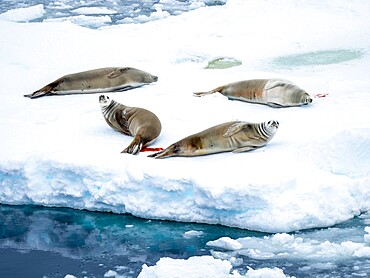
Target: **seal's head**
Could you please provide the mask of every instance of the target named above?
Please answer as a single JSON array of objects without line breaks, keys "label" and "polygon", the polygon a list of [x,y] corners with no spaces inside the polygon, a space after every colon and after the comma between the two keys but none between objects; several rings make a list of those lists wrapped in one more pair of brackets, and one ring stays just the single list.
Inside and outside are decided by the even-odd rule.
[{"label": "seal's head", "polygon": [[302,102],[303,104],[307,104],[312,103],[313,100],[312,100],[311,96],[307,93],[306,93],[302,95]]},{"label": "seal's head", "polygon": [[267,121],[262,124],[263,126],[263,131],[266,133],[267,137],[271,137],[272,136],[276,133],[279,126],[279,122],[275,120],[270,120],[268,121]]},{"label": "seal's head", "polygon": [[103,113],[104,114],[111,109],[112,109],[112,106],[114,106],[114,100],[109,98],[109,97],[104,95],[100,95],[99,97],[99,101],[101,109],[101,110]]},{"label": "seal's head", "polygon": [[265,124],[268,128],[269,129],[277,130],[277,129],[279,126],[279,122],[275,120],[268,120],[270,121],[266,121]]},{"label": "seal's head", "polygon": [[312,103],[312,99],[310,95],[304,90],[301,89],[297,87],[295,87],[291,94],[291,99],[292,103],[294,103],[302,105],[306,105]]},{"label": "seal's head", "polygon": [[99,98],[99,102],[102,108],[105,107],[109,106],[109,105],[112,101],[109,97],[104,95],[100,95]]},{"label": "seal's head", "polygon": [[153,75],[150,75],[151,80],[154,80],[151,82],[157,82],[158,81],[158,77]]},{"label": "seal's head", "polygon": [[148,83],[156,82],[158,79],[158,77],[147,72],[137,69],[129,67],[125,68],[123,68],[120,70],[126,73],[126,78],[132,81],[132,82],[136,82],[150,84]]},{"label": "seal's head", "polygon": [[143,83],[151,83],[156,82],[158,81],[158,77],[154,75],[149,74],[151,73],[147,73],[145,74],[144,74],[140,76],[141,80],[139,80]]}]

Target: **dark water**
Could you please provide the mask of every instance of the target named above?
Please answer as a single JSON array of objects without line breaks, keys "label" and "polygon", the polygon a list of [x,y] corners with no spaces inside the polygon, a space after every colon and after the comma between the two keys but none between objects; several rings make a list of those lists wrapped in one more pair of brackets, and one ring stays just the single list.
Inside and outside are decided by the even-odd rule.
[{"label": "dark water", "polygon": [[[0,277],[65,277],[68,273],[77,277],[102,277],[109,270],[113,270],[126,277],[137,277],[141,270],[143,264],[154,265],[161,257],[182,258],[198,255],[210,255],[210,247],[206,247],[206,242],[225,236],[236,238],[248,236],[260,236],[264,234],[219,226],[180,223],[163,221],[150,221],[133,217],[128,215],[122,215],[73,210],[60,208],[46,208],[30,206],[8,206],[0,205]],[[202,231],[204,235],[188,238],[184,238],[184,233],[191,230]]]}]

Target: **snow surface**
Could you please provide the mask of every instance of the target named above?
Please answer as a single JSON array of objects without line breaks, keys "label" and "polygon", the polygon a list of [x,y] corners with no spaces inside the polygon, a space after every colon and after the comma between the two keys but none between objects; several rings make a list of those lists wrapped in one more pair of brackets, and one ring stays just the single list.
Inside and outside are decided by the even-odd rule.
[{"label": "snow surface", "polygon": [[286,277],[281,269],[275,268],[274,269],[264,268],[256,270],[250,268],[245,275],[241,275],[236,271],[230,274],[232,266],[230,262],[223,260],[214,259],[212,256],[204,256],[200,257],[192,257],[186,260],[176,260],[169,258],[161,258],[155,266],[148,267],[144,264],[143,269],[138,278],[151,278],[158,277],[165,278],[180,277],[205,278],[218,277],[222,278],[231,277],[265,278],[272,277],[279,278]]},{"label": "snow surface", "polygon": [[269,236],[265,236],[263,239],[259,238],[250,237],[235,239],[224,237],[213,241],[209,241],[207,245],[223,251],[235,251],[227,254],[213,250],[212,254],[215,258],[226,259],[240,255],[255,259],[264,259],[289,258],[315,260],[320,260],[320,262],[332,262],[337,259],[346,260],[353,258],[370,258],[370,247],[367,241],[370,226],[366,228],[363,242],[356,242],[350,241],[336,242],[327,240],[323,241],[318,239],[309,239],[296,235],[291,235],[284,233],[279,233]]},{"label": "snow surface", "polygon": [[34,6],[23,8],[21,8],[10,10],[1,14],[0,15],[0,20],[4,20],[18,22],[25,22],[33,20],[42,17],[45,13],[44,6],[41,4],[39,4]]},{"label": "snow surface", "polygon": [[90,15],[93,14],[116,14],[117,12],[118,11],[111,10],[107,8],[103,7],[99,8],[100,7],[83,7],[75,9],[71,12],[78,14]]},{"label": "snow surface", "polygon": [[[216,224],[267,232],[287,232],[317,227],[326,227],[339,223],[370,210],[370,190],[369,155],[370,147],[369,86],[368,81],[370,41],[370,4],[366,1],[325,1],[318,3],[310,1],[252,1],[230,0],[223,6],[206,7],[184,14],[142,24],[128,24],[91,30],[66,22],[16,23],[11,21],[23,21],[16,15],[0,20],[0,48],[1,99],[3,104],[0,112],[0,128],[2,135],[0,151],[0,202],[4,204],[31,204],[131,214],[145,218]],[[151,110],[160,118],[163,127],[161,135],[151,147],[165,147],[184,137],[220,123],[233,120],[257,122],[273,119],[280,121],[279,131],[266,147],[252,152],[239,154],[228,153],[191,158],[150,159],[145,152],[135,156],[119,153],[133,139],[114,131],[105,122],[100,111],[97,95],[80,95],[49,97],[32,100],[22,97],[65,74],[107,66],[132,66],[159,76],[159,82],[130,91],[108,94],[111,98],[130,106],[138,106]],[[281,109],[229,100],[219,94],[198,98],[192,96],[192,92],[208,90],[226,83],[251,78],[284,78],[292,81],[312,94],[329,93],[326,98],[315,98],[311,106]],[[322,50],[342,51],[344,49],[361,51],[361,58],[335,64],[296,66],[291,69],[277,67],[272,64],[273,58]],[[220,57],[230,57],[241,61],[243,65],[221,70],[204,69],[210,61]],[[39,16],[40,9],[28,9],[28,18]]]},{"label": "snow surface", "polygon": [[203,235],[204,233],[202,231],[198,231],[190,230],[192,231],[188,231],[184,233],[183,237],[186,238],[199,237]]}]

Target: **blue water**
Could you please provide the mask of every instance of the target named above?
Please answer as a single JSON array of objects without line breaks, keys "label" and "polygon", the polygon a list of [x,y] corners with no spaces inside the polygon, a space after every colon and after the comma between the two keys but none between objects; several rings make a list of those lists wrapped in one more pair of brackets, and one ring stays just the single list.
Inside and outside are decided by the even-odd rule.
[{"label": "blue water", "polygon": [[[125,277],[137,277],[141,270],[143,264],[154,265],[162,257],[181,258],[185,259],[196,255],[211,255],[213,248],[206,245],[208,241],[215,240],[225,236],[232,238],[255,237],[262,238],[268,234],[214,225],[210,225],[146,220],[127,215],[83,211],[61,208],[49,208],[30,206],[10,206],[0,205],[0,277],[64,277],[69,274],[79,277],[101,277],[111,269]],[[277,267],[281,268],[286,275],[301,277],[351,277],[356,270],[363,275],[370,275],[370,260],[365,258],[343,259],[334,258],[330,263],[332,268],[317,267],[318,261],[310,259],[292,257],[288,259],[252,259],[246,256],[237,255],[240,262],[235,267],[241,274],[246,273],[249,266],[256,269],[264,267],[272,268]],[[362,237],[364,226],[367,218],[356,218],[333,228],[334,234],[324,232],[328,229],[323,229],[321,241],[345,241],[341,237],[346,238],[351,232],[351,240]],[[301,237],[309,238],[320,230],[316,229],[295,233]],[[184,233],[191,230],[204,232],[201,235],[189,238],[184,237]],[[28,276],[31,272],[35,276]]]},{"label": "blue water", "polygon": [[329,50],[323,50],[290,55],[278,57],[273,59],[272,63],[275,67],[285,69],[295,69],[300,67],[315,66],[335,64],[342,63],[363,58],[364,54],[365,55],[363,51],[356,49],[333,49]]},{"label": "blue water", "polygon": [[[61,208],[47,208],[31,206],[10,206],[0,205],[0,277],[30,277],[26,274],[38,272],[39,276],[56,277],[63,277],[67,274],[71,274],[77,277],[101,277],[109,270],[113,270],[126,277],[136,277],[139,273],[143,264],[154,265],[161,257],[182,258],[199,255],[210,255],[210,247],[206,246],[206,242],[217,239],[225,235],[235,238],[249,236],[261,236],[265,234],[218,226],[160,221],[153,221],[136,218],[132,216],[74,210]],[[184,237],[184,233],[191,230],[202,231],[204,235],[188,238]],[[34,260],[32,264],[25,262]]]}]

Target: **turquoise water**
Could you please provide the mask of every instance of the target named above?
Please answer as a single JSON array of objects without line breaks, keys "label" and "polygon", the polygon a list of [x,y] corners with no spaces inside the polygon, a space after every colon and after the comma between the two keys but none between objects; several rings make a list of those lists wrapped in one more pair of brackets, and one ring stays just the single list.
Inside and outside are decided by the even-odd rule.
[{"label": "turquoise water", "polygon": [[[113,270],[126,277],[136,277],[141,270],[142,264],[153,265],[162,257],[167,256],[173,258],[186,258],[197,255],[210,255],[210,247],[206,247],[206,242],[225,236],[235,238],[249,236],[263,236],[260,233],[218,226],[160,221],[153,221],[132,217],[134,216],[73,210],[61,208],[48,208],[29,206],[8,206],[0,205],[0,277],[16,277],[11,274],[18,273],[19,277],[28,277],[27,273],[37,271],[44,276],[51,277],[63,277],[67,274],[72,274],[78,277],[101,277],[109,270]],[[184,237],[184,233],[191,230],[202,231],[202,235],[189,238]],[[19,266],[21,261],[29,261],[32,257],[35,261],[35,264]],[[12,260],[5,261],[4,258],[8,258],[11,253]]]},{"label": "turquoise water", "polygon": [[[64,277],[69,274],[79,277],[103,277],[109,270],[113,270],[123,277],[137,277],[141,270],[143,264],[154,265],[162,257],[180,258],[185,259],[193,256],[210,255],[218,249],[206,245],[207,241],[215,240],[226,236],[234,239],[248,237],[264,239],[268,234],[214,225],[194,224],[163,221],[152,221],[138,218],[128,215],[123,215],[74,210],[61,208],[49,208],[30,206],[12,206],[0,205],[0,277],[30,277],[29,272],[36,275],[32,277]],[[292,256],[280,259],[276,256],[272,258],[263,258],[255,259],[239,254],[235,257],[240,261],[233,267],[242,274],[247,272],[249,266],[255,269],[266,267],[271,268],[280,267],[286,275],[301,277],[350,277],[354,274],[370,275],[370,259],[362,258],[341,259],[341,254],[333,254],[333,259],[325,262],[320,259],[305,258]],[[294,235],[307,239],[319,238],[320,241],[343,242],[350,240],[354,242],[359,242],[363,241],[364,228],[369,221],[370,216],[356,218],[328,229],[316,229],[298,232]],[[197,236],[187,238],[184,234],[190,230],[203,232]],[[222,252],[226,256],[233,251],[217,250]]]},{"label": "turquoise water", "polygon": [[332,50],[325,50],[309,52],[278,57],[273,59],[272,63],[275,67],[287,69],[301,67],[312,66],[325,65],[336,64],[350,61],[363,58],[364,54],[361,50],[349,49],[334,49]]}]

